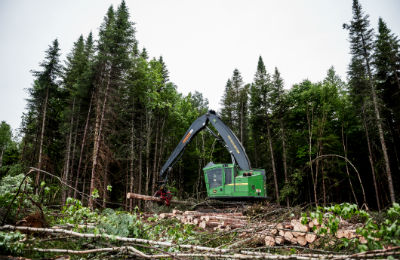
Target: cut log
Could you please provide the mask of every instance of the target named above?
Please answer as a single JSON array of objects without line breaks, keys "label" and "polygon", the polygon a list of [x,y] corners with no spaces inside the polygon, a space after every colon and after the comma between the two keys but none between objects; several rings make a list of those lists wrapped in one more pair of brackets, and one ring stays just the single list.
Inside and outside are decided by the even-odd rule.
[{"label": "cut log", "polygon": [[308,232],[309,229],[308,226],[301,224],[301,222],[297,220],[292,220],[291,223],[293,227],[294,232],[295,231],[301,232],[305,233],[303,232]]},{"label": "cut log", "polygon": [[304,236],[300,236],[296,238],[298,244],[302,246],[305,246],[307,243],[307,241]]},{"label": "cut log", "polygon": [[285,240],[292,242],[293,238],[294,238],[292,232],[290,231],[286,231],[285,230],[284,235]]},{"label": "cut log", "polygon": [[275,239],[275,243],[279,245],[285,244],[284,243],[285,240],[283,236],[276,236]]},{"label": "cut log", "polygon": [[[145,195],[133,193],[127,193],[127,199],[135,199],[148,201],[163,202],[164,202],[161,198],[157,197],[156,197]],[[170,203],[180,204],[187,205],[195,205],[191,202],[185,201],[171,200]]]},{"label": "cut log", "polygon": [[265,239],[265,245],[271,247],[275,246],[275,238],[272,236],[266,236]]},{"label": "cut log", "polygon": [[313,243],[316,239],[317,238],[316,234],[308,233],[307,233],[305,237],[306,241],[309,243]]},{"label": "cut log", "polygon": [[173,211],[172,209],[172,215],[174,216],[183,214],[183,212],[179,210],[174,209]]},{"label": "cut log", "polygon": [[201,218],[199,219],[208,221],[211,220],[215,220],[228,221],[235,222],[235,221],[239,222],[245,220],[247,220],[247,217],[245,216],[238,216],[220,215],[204,215],[199,217]]},{"label": "cut log", "polygon": [[186,215],[201,216],[210,216],[229,217],[235,218],[239,216],[240,219],[241,217],[242,219],[243,215],[241,212],[229,213],[207,213],[195,211],[186,211],[182,214]]}]

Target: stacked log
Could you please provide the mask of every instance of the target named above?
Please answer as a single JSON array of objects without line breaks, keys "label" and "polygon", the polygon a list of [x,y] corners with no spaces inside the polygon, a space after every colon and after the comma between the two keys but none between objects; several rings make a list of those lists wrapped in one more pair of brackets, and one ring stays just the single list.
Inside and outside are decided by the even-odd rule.
[{"label": "stacked log", "polygon": [[207,213],[195,211],[185,211],[173,210],[172,213],[163,213],[159,215],[159,219],[172,218],[176,218],[184,224],[192,224],[197,226],[203,229],[211,229],[219,231],[222,230],[228,230],[245,227],[248,223],[247,221],[247,217],[240,212],[236,213]]},{"label": "stacked log", "polygon": [[[248,217],[244,216],[241,212],[235,213],[207,213],[195,211],[184,211],[174,210],[170,213],[163,213],[158,216],[162,219],[167,218],[175,218],[185,224],[192,224],[197,226],[202,229],[220,231],[226,231],[240,228],[242,232],[239,233],[244,239],[258,244],[262,243],[270,247],[278,245],[288,244],[304,246],[311,245],[325,235],[319,234],[319,230],[326,227],[315,219],[309,220],[307,224],[302,224],[301,219],[293,219],[289,222],[275,223],[270,224],[257,222],[252,223]],[[335,235],[336,239],[345,238],[349,239],[354,238],[358,238],[361,243],[366,243],[365,239],[356,233],[355,229],[349,225],[341,223]]]},{"label": "stacked log", "polygon": [[[274,224],[267,225],[267,228],[259,233],[259,236],[264,238],[265,245],[271,247],[277,245],[282,245],[286,243],[298,245],[305,246],[309,244],[313,244],[318,238],[324,236],[324,234],[319,234],[320,228],[325,227],[324,224],[321,224],[315,219],[309,221],[308,224],[302,224],[300,219],[294,219],[289,222]],[[358,238],[361,243],[366,243],[367,241],[363,237],[356,233],[356,230],[351,228],[342,226],[338,230],[334,236],[339,239],[342,238],[352,239],[350,238]]]}]

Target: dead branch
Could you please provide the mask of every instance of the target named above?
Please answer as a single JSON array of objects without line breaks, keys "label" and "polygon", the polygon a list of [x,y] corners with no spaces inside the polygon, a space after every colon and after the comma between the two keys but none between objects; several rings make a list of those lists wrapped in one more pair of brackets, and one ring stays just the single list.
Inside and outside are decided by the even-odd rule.
[{"label": "dead branch", "polygon": [[[161,198],[152,196],[145,195],[133,193],[127,193],[127,199],[136,199],[148,201],[163,202],[163,201]],[[193,203],[186,201],[171,200],[170,203],[180,204],[187,205],[193,205]]]},{"label": "dead branch", "polygon": [[226,253],[231,251],[227,249],[220,249],[208,247],[192,245],[182,244],[184,245],[168,242],[164,242],[144,239],[116,236],[105,234],[99,234],[81,233],[69,230],[62,229],[56,228],[57,229],[47,228],[36,228],[20,226],[5,225],[0,227],[0,230],[15,230],[41,232],[47,233],[66,234],[73,236],[84,238],[99,238],[108,239],[126,242],[132,242],[163,246],[170,247],[174,247],[176,246],[182,248],[195,250],[202,251],[216,252],[221,253]]}]

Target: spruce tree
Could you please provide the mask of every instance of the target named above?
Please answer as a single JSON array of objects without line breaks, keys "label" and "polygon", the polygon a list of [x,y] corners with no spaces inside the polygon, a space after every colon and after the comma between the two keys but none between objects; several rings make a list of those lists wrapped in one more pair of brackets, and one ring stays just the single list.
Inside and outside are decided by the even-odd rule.
[{"label": "spruce tree", "polygon": [[271,94],[272,84],[270,76],[267,72],[261,55],[258,60],[257,68],[250,93],[250,111],[252,123],[253,135],[253,142],[260,143],[262,139],[267,141],[266,145],[259,146],[258,150],[262,147],[268,147],[271,163],[274,181],[275,197],[278,203],[280,202],[278,182],[273,143],[272,139],[271,120],[271,110],[272,106],[271,101]]},{"label": "spruce tree", "polygon": [[[40,170],[50,170],[54,172],[58,169],[57,158],[61,157],[60,153],[61,147],[61,138],[59,130],[60,118],[60,114],[62,110],[62,102],[63,96],[59,86],[59,79],[62,69],[59,58],[60,56],[58,40],[55,39],[46,51],[45,59],[40,64],[41,70],[32,72],[35,78],[34,86],[28,90],[30,97],[28,100],[28,112],[23,119],[23,130],[26,139],[37,140],[31,152],[33,161],[25,162],[31,164],[37,161],[37,168]],[[40,180],[40,171],[36,173],[35,183],[38,187]],[[39,137],[37,138],[29,136],[33,134]],[[26,151],[31,149],[26,146]],[[44,157],[49,159],[44,161]],[[24,141],[25,145],[29,144]]]},{"label": "spruce tree", "polygon": [[[388,152],[388,151],[384,134],[383,124],[379,104],[379,99],[373,75],[372,66],[372,55],[374,43],[374,35],[372,30],[369,25],[369,16],[364,14],[361,6],[357,0],[353,0],[353,18],[350,24],[344,24],[344,28],[349,30],[349,35],[351,47],[351,53],[353,56],[352,62],[359,62],[360,67],[365,71],[366,81],[364,87],[369,89],[371,102],[372,102],[376,124],[378,130],[380,142],[385,164],[386,175],[388,180],[388,184],[390,197],[392,203],[395,203],[395,196]],[[353,65],[351,65],[350,70],[352,69]],[[353,71],[353,74],[358,73]]]},{"label": "spruce tree", "polygon": [[396,91],[400,91],[400,82],[399,78],[400,72],[400,52],[399,39],[392,33],[385,23],[382,18],[379,18],[378,25],[378,34],[375,43],[374,63],[376,71],[376,76],[379,83],[385,82],[389,80],[396,87]]},{"label": "spruce tree", "polygon": [[5,121],[2,121],[0,125],[0,168],[2,167],[3,161],[3,156],[5,151],[7,147],[11,142],[12,141],[11,138],[12,137],[11,128]]}]

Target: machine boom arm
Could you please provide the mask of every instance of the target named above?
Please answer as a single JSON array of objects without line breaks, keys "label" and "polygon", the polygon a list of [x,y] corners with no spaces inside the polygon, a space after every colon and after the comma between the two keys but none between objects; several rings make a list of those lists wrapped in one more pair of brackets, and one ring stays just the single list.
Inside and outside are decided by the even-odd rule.
[{"label": "machine boom arm", "polygon": [[227,127],[215,113],[214,111],[210,110],[209,112],[195,120],[189,128],[162,168],[160,172],[160,179],[166,180],[169,170],[183,152],[185,148],[198,133],[206,127],[209,122],[211,123],[221,136],[227,148],[230,153],[234,158],[239,167],[243,170],[251,170],[250,162],[248,158],[244,148],[238,139],[229,127]]}]

